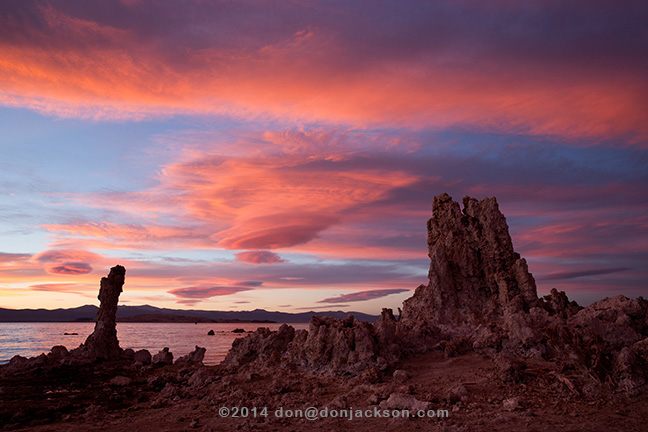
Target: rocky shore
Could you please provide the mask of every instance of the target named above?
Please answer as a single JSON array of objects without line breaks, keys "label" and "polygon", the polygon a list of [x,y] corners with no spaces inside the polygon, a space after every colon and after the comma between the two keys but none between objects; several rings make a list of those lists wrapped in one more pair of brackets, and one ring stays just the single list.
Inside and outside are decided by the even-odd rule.
[{"label": "rocky shore", "polygon": [[[99,310],[95,330],[81,346],[71,351],[57,345],[50,353],[29,359],[17,356],[0,369],[0,427],[7,430],[277,430],[338,430],[351,427],[357,430],[439,430],[443,431],[516,430],[644,430],[648,411],[648,301],[620,296],[607,298],[583,308],[556,290],[540,299],[525,260],[514,250],[506,222],[494,198],[463,200],[463,209],[445,193],[434,198],[433,216],[428,222],[429,284],[419,286],[397,316],[386,308],[374,325],[349,318],[312,317],[308,332],[285,325],[275,332],[263,328],[235,342],[221,366],[203,366],[204,347],[174,361],[173,353],[121,350],[114,327],[117,303],[125,278],[125,268],[116,265],[101,282]],[[320,418],[310,421],[297,413],[314,406]]]}]

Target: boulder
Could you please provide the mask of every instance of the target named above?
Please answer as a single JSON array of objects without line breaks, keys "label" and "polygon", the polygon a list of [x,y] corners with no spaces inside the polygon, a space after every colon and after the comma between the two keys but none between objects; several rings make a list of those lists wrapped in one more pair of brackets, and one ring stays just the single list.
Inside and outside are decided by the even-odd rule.
[{"label": "boulder", "polygon": [[153,356],[151,361],[153,365],[171,365],[173,362],[173,354],[170,352],[168,347],[165,348]]},{"label": "boulder", "polygon": [[206,348],[195,346],[195,350],[186,355],[178,358],[175,363],[178,364],[187,364],[202,365],[206,350]]},{"label": "boulder", "polygon": [[133,360],[142,364],[145,365],[151,364],[152,358],[151,354],[148,350],[142,349],[143,350],[139,350],[134,353]]}]

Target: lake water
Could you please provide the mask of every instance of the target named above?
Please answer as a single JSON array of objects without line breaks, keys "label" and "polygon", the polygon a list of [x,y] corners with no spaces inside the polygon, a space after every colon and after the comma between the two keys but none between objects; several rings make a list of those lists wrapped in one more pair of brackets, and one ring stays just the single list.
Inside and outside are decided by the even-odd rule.
[{"label": "lake water", "polygon": [[[234,329],[241,328],[247,331],[253,331],[261,327],[266,327],[276,331],[282,324],[235,323],[229,324],[203,323],[117,323],[117,334],[121,348],[146,349],[154,355],[164,347],[168,347],[176,359],[193,351],[196,345],[206,348],[204,363],[208,365],[215,365],[224,359],[234,340],[246,334],[232,333]],[[55,345],[64,345],[68,350],[78,347],[94,329],[95,322],[78,323],[74,322],[57,322],[55,323],[0,323],[0,363],[6,363],[15,355],[31,357],[46,353]],[[296,329],[308,329],[308,323],[290,325]],[[208,337],[207,333],[213,329],[216,335]],[[67,335],[63,333],[77,333],[77,335]]]}]

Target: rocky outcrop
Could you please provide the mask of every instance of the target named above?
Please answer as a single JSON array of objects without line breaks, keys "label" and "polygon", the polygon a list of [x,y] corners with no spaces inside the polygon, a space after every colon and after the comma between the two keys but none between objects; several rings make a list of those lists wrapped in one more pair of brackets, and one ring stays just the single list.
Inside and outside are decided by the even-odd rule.
[{"label": "rocky outcrop", "polygon": [[300,367],[324,373],[359,373],[374,367],[384,369],[400,358],[400,348],[396,341],[396,321],[391,310],[384,310],[380,319],[374,325],[359,321],[350,315],[343,319],[328,317],[313,316],[310,322],[308,331],[302,330],[295,331],[293,327],[283,324],[277,332],[262,328],[244,338],[236,339],[222,364],[229,367],[236,368],[253,365],[259,371],[268,366],[272,368],[278,365]]},{"label": "rocky outcrop", "polygon": [[109,275],[101,279],[99,295],[100,307],[97,313],[95,327],[94,331],[79,348],[73,351],[74,357],[84,357],[90,360],[116,360],[120,358],[120,351],[119,342],[117,338],[116,323],[116,315],[119,296],[125,281],[125,267],[118,265],[110,269]]},{"label": "rocky outcrop", "polygon": [[448,195],[443,194],[434,198],[433,216],[428,222],[428,243],[430,262],[429,283],[418,287],[412,297],[404,302],[400,325],[415,330],[423,326],[428,328],[435,326],[455,332],[469,332],[482,323],[488,323],[499,320],[506,314],[513,314],[526,311],[538,305],[538,301],[535,282],[528,270],[526,261],[514,251],[505,218],[500,211],[495,198],[487,198],[480,201],[466,196],[463,201],[464,209]]}]

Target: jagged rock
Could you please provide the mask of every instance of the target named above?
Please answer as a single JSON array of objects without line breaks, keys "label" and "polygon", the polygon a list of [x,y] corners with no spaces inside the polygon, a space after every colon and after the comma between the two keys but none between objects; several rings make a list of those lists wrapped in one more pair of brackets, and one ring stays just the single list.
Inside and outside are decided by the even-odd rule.
[{"label": "jagged rock", "polygon": [[647,338],[635,343],[632,348],[636,355],[640,357],[647,363],[648,363],[648,338]]},{"label": "jagged rock", "polygon": [[173,363],[173,354],[170,352],[168,347],[165,347],[165,348],[153,356],[151,361],[153,365],[169,365]]},{"label": "jagged rock", "polygon": [[125,280],[125,267],[118,265],[110,269],[109,275],[101,279],[99,295],[100,307],[97,313],[95,328],[93,332],[80,347],[73,351],[75,356],[84,358],[92,361],[101,359],[104,360],[117,360],[120,356],[120,349],[117,337],[116,324],[116,316],[118,300]]},{"label": "jagged rock", "polygon": [[265,363],[269,365],[277,364],[281,358],[282,354],[287,350],[289,344],[293,339],[295,332],[294,327],[283,324],[275,333],[266,328],[260,328],[248,336],[234,340],[231,349],[221,364],[237,368],[244,365],[252,363]]},{"label": "jagged rock", "polygon": [[142,364],[145,365],[151,364],[152,358],[152,357],[149,351],[145,349],[135,351],[134,355],[133,360]]},{"label": "jagged rock", "polygon": [[300,360],[309,366],[325,371],[353,371],[358,373],[375,364],[379,353],[377,341],[373,333],[373,328],[371,324],[358,321],[350,315],[341,320],[330,317],[323,317],[315,316],[311,319],[306,343],[304,347],[293,346],[293,352],[300,351],[296,360]]},{"label": "jagged rock", "polygon": [[206,348],[195,346],[195,350],[186,355],[180,357],[176,360],[176,364],[202,364],[206,350]]},{"label": "jagged rock", "polygon": [[430,260],[429,284],[418,287],[412,297],[404,302],[400,323],[413,329],[424,323],[437,325],[447,330],[469,332],[480,324],[491,322],[501,317],[505,311],[512,313],[527,311],[538,303],[535,281],[528,271],[526,261],[514,251],[505,218],[500,211],[495,198],[487,198],[480,201],[467,197],[463,200],[464,210],[445,193],[434,198],[433,216],[428,222],[428,240]]},{"label": "jagged rock", "polygon": [[594,333],[605,341],[614,345],[625,346],[631,345],[647,336],[648,336],[648,302],[641,297],[635,300],[620,295],[613,297],[601,300],[581,310],[567,321],[570,326],[583,328],[588,332]]},{"label": "jagged rock", "polygon": [[574,301],[569,301],[565,292],[561,291],[560,292],[553,288],[551,290],[549,295],[544,296],[541,300],[541,304],[543,308],[553,315],[557,315],[562,318],[566,319],[576,314],[583,308]]},{"label": "jagged rock", "polygon": [[400,349],[395,338],[395,320],[390,309],[383,312],[383,319],[374,326],[368,323],[359,321],[350,315],[343,319],[315,316],[311,318],[308,331],[303,330],[295,331],[293,327],[284,324],[275,333],[266,328],[259,329],[246,337],[235,340],[230,351],[222,364],[231,367],[255,364],[265,366],[281,364],[291,364],[326,373],[348,372],[359,374],[372,367],[383,369],[399,358]]}]

